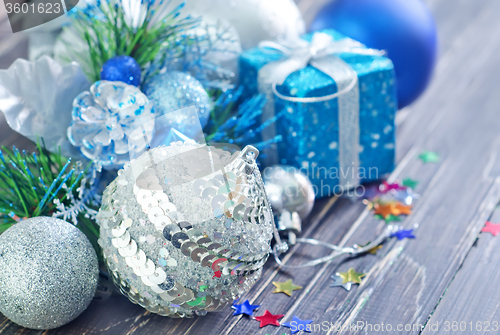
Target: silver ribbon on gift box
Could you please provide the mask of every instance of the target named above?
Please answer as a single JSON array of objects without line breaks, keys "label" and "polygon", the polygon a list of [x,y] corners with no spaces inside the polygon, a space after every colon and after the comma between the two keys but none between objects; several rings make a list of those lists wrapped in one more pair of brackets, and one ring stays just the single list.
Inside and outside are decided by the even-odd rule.
[{"label": "silver ribbon on gift box", "polygon": [[[359,184],[358,176],[360,131],[359,126],[359,86],[357,74],[349,65],[337,55],[344,53],[349,53],[365,55],[384,55],[384,51],[366,48],[363,44],[349,38],[334,40],[332,36],[325,33],[318,32],[313,34],[311,41],[301,40],[290,42],[280,42],[264,41],[259,44],[259,48],[266,53],[278,53],[284,56],[280,60],[266,64],[258,72],[258,86],[260,94],[265,94],[267,102],[262,115],[262,122],[275,116],[274,100],[276,96],[286,101],[301,103],[314,103],[338,99],[339,149],[339,185],[342,189],[351,188]],[[282,85],[289,75],[304,68],[310,65],[329,76],[335,81],[338,89],[336,93],[319,97],[292,97],[283,95],[277,91],[277,86]],[[263,141],[276,137],[276,127],[274,123],[263,134]],[[275,152],[268,152],[266,164],[276,164],[278,156]],[[276,144],[272,149],[276,152]]]}]

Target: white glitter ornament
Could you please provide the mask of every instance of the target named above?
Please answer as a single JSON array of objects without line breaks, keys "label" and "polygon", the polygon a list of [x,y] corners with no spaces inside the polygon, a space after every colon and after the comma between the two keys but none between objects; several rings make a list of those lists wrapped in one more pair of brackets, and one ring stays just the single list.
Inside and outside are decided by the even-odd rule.
[{"label": "white glitter ornament", "polygon": [[[293,0],[191,0],[187,2],[183,13],[188,13],[194,16],[198,15],[202,15],[207,18],[222,19],[229,21],[235,27],[238,32],[243,49],[248,49],[257,46],[260,41],[264,40],[287,39],[297,38],[305,33],[305,25],[300,12]],[[175,0],[173,4],[180,4],[184,0]]]},{"label": "white glitter ornament", "polygon": [[83,233],[73,225],[62,220],[50,217],[37,217],[24,220],[15,224],[0,236],[0,312],[12,321],[26,328],[39,329],[52,329],[63,325],[73,320],[85,310],[93,298],[97,287],[98,273],[98,262],[96,254],[91,244]]},{"label": "white glitter ornament", "polygon": [[98,216],[101,232],[100,244],[108,267],[115,283],[129,299],[154,313],[174,317],[189,317],[223,309],[250,288],[260,276],[262,267],[269,255],[274,222],[261,177],[255,162],[258,152],[254,147],[247,147],[233,155],[223,150],[188,142],[175,142],[168,146],[162,146],[152,149],[120,170],[119,175],[104,192],[103,203]]},{"label": "white glitter ornament", "polygon": [[[171,71],[163,73],[159,73],[149,80],[142,86],[142,90],[153,103],[155,107],[155,113],[158,115],[164,115],[163,120],[168,119],[168,125],[177,129],[187,136],[192,137],[198,133],[199,123],[203,127],[207,124],[209,119],[212,103],[208,94],[201,83],[189,74],[176,71]],[[195,105],[198,117],[194,117],[186,114],[172,113],[173,111]]]},{"label": "white glitter ornament", "polygon": [[205,16],[200,16],[200,23],[186,32],[186,35],[193,39],[200,41],[187,49],[187,54],[182,57],[174,57],[173,62],[167,66],[181,71],[188,61],[188,67],[185,71],[189,72],[206,85],[225,87],[230,83],[238,83],[239,69],[238,64],[240,55],[242,50],[238,32],[230,22],[226,20],[209,18]]}]

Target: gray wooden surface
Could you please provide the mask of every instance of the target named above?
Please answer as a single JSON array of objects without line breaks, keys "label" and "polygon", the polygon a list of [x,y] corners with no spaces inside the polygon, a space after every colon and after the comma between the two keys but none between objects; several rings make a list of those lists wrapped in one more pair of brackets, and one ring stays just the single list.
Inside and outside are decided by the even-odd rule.
[{"label": "gray wooden surface", "polygon": [[[500,263],[500,236],[495,237],[488,233],[482,233],[469,252],[462,266],[447,289],[432,316],[428,321],[428,326],[423,333],[424,335],[435,334],[448,334],[452,332],[468,334],[485,333],[500,333],[499,311],[500,307],[500,292],[497,285],[500,281],[500,271],[497,270]],[[500,208],[497,207],[489,220],[496,223],[500,222]]]},{"label": "gray wooden surface", "polygon": [[[493,333],[493,321],[500,321],[500,294],[495,286],[499,278],[498,237],[479,233],[486,220],[490,218],[500,198],[500,131],[500,19],[500,2],[496,0],[425,0],[436,17],[440,38],[440,58],[434,80],[422,98],[409,108],[398,113],[397,167],[389,180],[410,177],[421,181],[415,191],[423,196],[416,204],[413,214],[401,223],[408,228],[419,222],[416,240],[390,241],[377,254],[337,261],[305,270],[281,271],[271,261],[267,263],[262,278],[243,299],[262,305],[259,316],[266,308],[275,314],[284,314],[283,322],[290,321],[294,314],[304,319],[314,319],[314,324],[322,326],[312,334],[332,334],[336,331],[325,323],[345,325],[369,324],[368,328],[346,331],[341,334],[375,334],[379,333],[418,334],[472,334]],[[67,326],[46,333],[53,334],[276,334],[291,333],[288,329],[269,326],[259,330],[258,322],[240,316],[234,318],[229,310],[190,320],[174,320],[150,314],[118,294],[113,294],[107,301],[94,301],[82,316]],[[304,236],[343,245],[362,244],[374,238],[384,227],[384,223],[373,218],[360,202],[353,203],[346,199],[328,198],[318,202],[310,219],[304,223]],[[330,288],[330,274],[350,268],[369,273],[361,285],[348,292],[340,288]],[[286,259],[291,265],[313,257],[327,255],[328,250],[302,246],[291,249]],[[1,49],[5,42],[0,35],[0,67],[5,68],[14,58],[27,53],[25,39],[20,37],[16,47]],[[293,292],[292,298],[282,294],[272,294],[272,282],[290,279],[305,289]],[[0,126],[0,140],[2,144],[28,146],[2,122]],[[307,20],[311,19],[323,0],[301,0],[299,4]],[[422,150],[432,150],[441,154],[441,161],[437,164],[424,164],[416,157]],[[39,332],[24,330],[4,319],[0,322],[0,331],[6,334]],[[467,324],[465,331],[446,330],[446,321]],[[470,329],[470,321],[475,328],[478,321],[491,323],[488,332]],[[491,220],[500,220],[500,214],[495,212]]]}]

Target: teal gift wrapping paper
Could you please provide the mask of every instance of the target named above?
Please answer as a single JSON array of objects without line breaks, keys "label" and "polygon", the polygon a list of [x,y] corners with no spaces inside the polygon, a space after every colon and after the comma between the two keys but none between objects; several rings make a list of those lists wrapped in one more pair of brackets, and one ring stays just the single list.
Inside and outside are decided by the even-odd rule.
[{"label": "teal gift wrapping paper", "polygon": [[[282,115],[276,124],[276,133],[282,136],[282,141],[274,145],[274,152],[278,157],[278,163],[297,167],[312,180],[317,197],[321,197],[344,192],[339,186],[340,173],[356,173],[361,182],[379,179],[394,169],[395,163],[395,117],[397,109],[397,101],[394,68],[391,60],[384,56],[343,53],[337,55],[357,73],[359,84],[359,166],[348,171],[340,171],[339,166],[339,111],[337,99],[321,102],[306,103],[290,102],[274,96],[274,115]],[[283,84],[277,87],[277,91],[285,96],[300,97],[320,97],[337,92],[337,86],[333,78],[309,65],[304,68],[289,75]],[[240,57],[240,80],[245,89],[245,94],[252,95],[258,93],[258,72],[264,65],[281,59],[282,55],[266,53],[257,47],[244,52]],[[335,40],[340,40],[346,37],[335,30],[324,30]],[[310,41],[312,34],[302,37]]]}]

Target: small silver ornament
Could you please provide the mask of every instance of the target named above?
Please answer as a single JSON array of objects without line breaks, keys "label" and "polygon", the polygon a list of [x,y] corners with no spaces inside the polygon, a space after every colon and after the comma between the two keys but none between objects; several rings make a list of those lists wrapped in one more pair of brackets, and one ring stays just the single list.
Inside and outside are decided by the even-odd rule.
[{"label": "small silver ornament", "polygon": [[0,235],[0,312],[12,321],[26,328],[39,329],[52,329],[63,325],[73,320],[88,307],[96,291],[98,276],[98,262],[96,254],[92,246],[84,234],[74,226],[62,220],[50,217],[37,217],[24,220],[17,223]]},{"label": "small silver ornament", "polygon": [[302,221],[308,216],[314,206],[315,196],[313,187],[308,177],[298,169],[294,167],[282,165],[275,165],[264,170],[263,175],[265,186],[274,214],[279,216],[284,209],[291,213],[297,212]]},{"label": "small silver ornament", "polygon": [[[207,92],[201,83],[196,79],[187,73],[175,71],[164,72],[154,76],[143,85],[142,90],[153,103],[155,107],[155,113],[168,119],[168,125],[175,128],[188,137],[193,138],[199,133],[199,124],[201,124],[202,129],[208,122],[212,106],[211,100]],[[195,105],[198,118],[187,115],[170,112]]]}]

